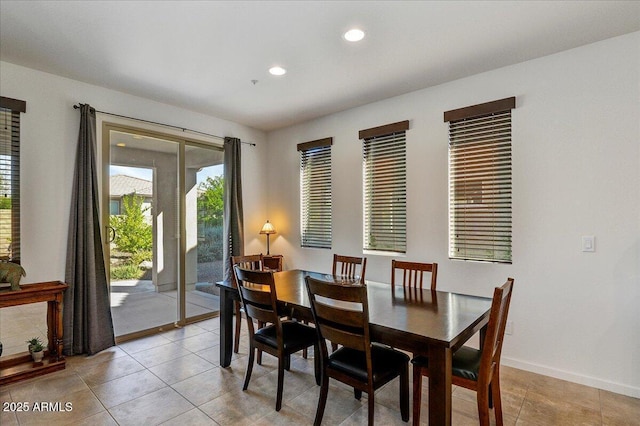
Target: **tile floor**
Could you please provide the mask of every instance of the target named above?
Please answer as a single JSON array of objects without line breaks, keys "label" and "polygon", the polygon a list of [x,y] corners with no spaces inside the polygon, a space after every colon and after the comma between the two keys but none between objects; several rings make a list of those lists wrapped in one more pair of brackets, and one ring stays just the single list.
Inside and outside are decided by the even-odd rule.
[{"label": "tile floor", "polygon": [[[312,358],[306,360],[297,355],[292,358],[291,371],[285,374],[283,409],[275,413],[276,359],[265,354],[263,366],[255,366],[248,392],[241,389],[247,358],[246,335],[239,354],[235,355],[230,368],[219,368],[219,322],[216,318],[164,333],[125,343],[90,357],[68,357],[67,370],[1,387],[0,394],[3,408],[0,419],[1,426],[38,424],[57,425],[302,425],[313,423],[319,388],[314,383]],[[505,424],[512,425],[640,425],[640,400],[503,366],[502,386]],[[355,400],[351,389],[332,380],[323,425],[366,425],[367,413],[366,394],[361,401]],[[375,424],[386,425],[403,424],[398,409],[398,383],[396,379],[376,393]],[[474,393],[461,388],[453,388],[453,425],[478,425]],[[30,412],[4,411],[13,407],[10,403],[28,403]],[[52,403],[53,411],[44,412],[42,402]],[[427,404],[423,402],[423,423],[426,424]]]}]

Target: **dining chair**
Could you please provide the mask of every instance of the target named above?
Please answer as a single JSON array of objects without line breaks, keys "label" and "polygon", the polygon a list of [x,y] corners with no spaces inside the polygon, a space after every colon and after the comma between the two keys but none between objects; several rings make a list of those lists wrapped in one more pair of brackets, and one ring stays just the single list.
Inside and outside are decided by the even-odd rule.
[{"label": "dining chair", "polygon": [[[247,390],[252,372],[254,360],[254,351],[259,350],[268,353],[278,358],[278,378],[276,400],[276,411],[280,411],[282,404],[284,370],[290,367],[290,355],[310,346],[315,346],[315,353],[318,353],[319,343],[316,329],[293,320],[283,320],[278,312],[277,307],[277,295],[272,271],[262,271],[242,269],[237,264],[234,268],[239,292],[246,313],[249,333],[250,349],[243,387],[243,390]],[[319,357],[314,357],[316,383],[320,384],[321,371]],[[267,325],[256,330],[253,324],[254,319]]]},{"label": "dining chair", "polygon": [[[481,341],[481,350],[463,346],[452,355],[452,384],[476,391],[480,425],[485,426],[490,425],[489,411],[493,406],[497,426],[503,425],[503,421],[500,388],[500,358],[514,279],[510,277],[502,287],[495,288],[491,307],[489,320],[484,338]],[[420,421],[421,389],[421,380],[423,375],[429,376],[428,357],[417,356],[412,360],[413,368],[413,424],[418,426]]]},{"label": "dining chair", "polygon": [[[232,276],[234,287],[238,288],[235,275],[232,271],[236,265],[240,266],[241,268],[255,270],[263,270],[263,254],[257,254],[255,255],[246,255],[232,256],[231,258]],[[234,338],[234,353],[239,353],[239,343],[241,331],[241,325],[242,311],[240,302],[236,300],[234,308],[236,320]],[[260,362],[260,355],[259,357],[259,364]]]},{"label": "dining chair", "polygon": [[[359,400],[364,390],[368,395],[368,425],[374,425],[374,391],[399,376],[400,402],[401,416],[404,422],[409,421],[409,375],[408,368],[409,356],[401,352],[388,347],[370,343],[369,316],[366,284],[352,284],[346,285],[326,282],[307,276],[305,281],[320,345],[320,353],[322,364],[322,381],[314,425],[319,426],[322,421],[329,389],[329,378],[333,378],[354,388],[354,396]],[[328,355],[326,340],[342,345],[340,348]]]},{"label": "dining chair", "polygon": [[431,276],[430,283],[431,290],[436,290],[438,263],[424,263],[416,262],[400,261],[393,259],[391,269],[391,282],[392,292],[395,292],[396,276],[402,273],[402,284],[405,289],[409,288],[414,290],[418,289],[423,290],[423,280],[425,272],[430,272]]},{"label": "dining chair", "polygon": [[340,276],[351,279],[355,279],[359,278],[360,282],[364,285],[365,281],[366,263],[367,259],[363,257],[354,257],[334,254],[333,259],[333,263],[332,274],[335,276]]}]

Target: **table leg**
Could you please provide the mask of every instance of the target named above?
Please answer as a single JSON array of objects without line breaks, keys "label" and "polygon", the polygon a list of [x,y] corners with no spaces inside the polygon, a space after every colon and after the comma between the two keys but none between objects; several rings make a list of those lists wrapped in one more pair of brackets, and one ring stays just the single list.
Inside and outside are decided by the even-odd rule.
[{"label": "table leg", "polygon": [[451,426],[451,414],[452,406],[451,402],[452,374],[452,353],[449,348],[439,347],[430,347],[428,352],[429,366],[429,425],[438,425]]},{"label": "table leg", "polygon": [[230,291],[224,287],[220,287],[220,365],[223,367],[228,367],[231,363],[233,340],[233,307],[234,299]]}]

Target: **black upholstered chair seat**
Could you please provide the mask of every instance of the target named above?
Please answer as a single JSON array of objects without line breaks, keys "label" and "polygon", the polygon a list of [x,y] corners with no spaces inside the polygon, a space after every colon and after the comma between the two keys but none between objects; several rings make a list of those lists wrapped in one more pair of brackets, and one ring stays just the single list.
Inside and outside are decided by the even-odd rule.
[{"label": "black upholstered chair seat", "polygon": [[[409,357],[405,354],[399,351],[386,347],[373,344],[371,348],[373,382],[383,382],[388,381],[388,378],[397,376],[396,369],[403,364],[408,363]],[[331,354],[328,359],[328,367],[333,368],[366,383],[368,377],[365,354],[364,352],[345,347],[342,347]]]},{"label": "black upholstered chair seat", "polygon": [[[456,376],[475,381],[477,382],[480,368],[481,351],[465,346],[463,346],[452,355],[452,374]],[[421,356],[417,356],[412,361],[413,364],[424,368],[428,368],[428,358]]]},{"label": "black upholstered chair seat", "polygon": [[[284,350],[287,352],[295,352],[314,344],[317,340],[317,334],[316,329],[295,321],[282,321]],[[256,341],[277,349],[277,342],[276,329],[275,324],[256,330],[254,337]]]}]

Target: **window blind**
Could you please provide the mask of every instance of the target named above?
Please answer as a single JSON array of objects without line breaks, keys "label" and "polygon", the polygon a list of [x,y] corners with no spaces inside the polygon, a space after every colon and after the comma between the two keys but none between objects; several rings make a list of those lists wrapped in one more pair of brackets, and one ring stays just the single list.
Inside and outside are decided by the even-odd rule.
[{"label": "window blind", "polygon": [[20,264],[20,112],[26,112],[26,102],[2,97],[0,105],[0,259],[8,260]]},{"label": "window blind", "polygon": [[[360,131],[360,137],[364,139],[363,144],[363,226],[363,246],[365,250],[406,253],[406,131],[408,127],[408,121],[372,129]],[[384,128],[393,129],[393,133],[386,133]],[[363,135],[372,135],[364,138]]]},{"label": "window blind", "polygon": [[[506,263],[512,263],[512,170],[511,147],[511,109],[477,115],[473,114],[464,118],[449,121],[449,257],[453,259],[488,261]],[[508,98],[506,105],[510,108],[515,107],[515,98]],[[479,111],[477,107],[469,107],[470,111]],[[496,109],[504,109],[504,105]]]},{"label": "window blind", "polygon": [[331,153],[332,137],[304,143],[297,146],[300,153],[300,185],[301,207],[301,247],[320,248],[330,249],[332,245],[332,193],[331,170]]}]

